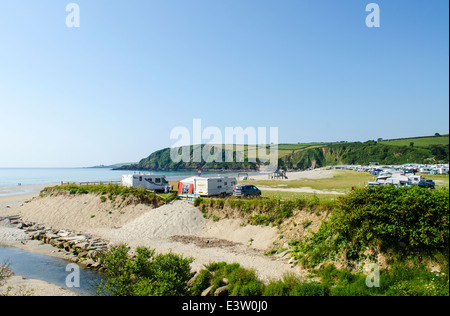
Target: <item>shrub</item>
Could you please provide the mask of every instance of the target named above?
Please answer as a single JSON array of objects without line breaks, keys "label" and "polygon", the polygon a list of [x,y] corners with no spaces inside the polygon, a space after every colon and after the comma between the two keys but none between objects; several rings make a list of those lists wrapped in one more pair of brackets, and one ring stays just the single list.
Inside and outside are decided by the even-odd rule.
[{"label": "shrub", "polygon": [[196,206],[196,207],[200,205],[202,203],[203,199],[199,197],[198,197],[194,199],[194,206]]},{"label": "shrub", "polygon": [[418,258],[448,251],[449,237],[449,200],[448,189],[429,190],[418,187],[406,187],[384,186],[375,188],[359,189],[355,190],[339,200],[337,208],[332,211],[328,219],[322,223],[317,232],[301,241],[294,243],[294,254],[304,265],[314,266],[327,259],[334,259],[338,256],[344,255],[348,260],[360,260],[367,257],[364,253],[367,249],[380,250],[386,252],[390,251],[400,257]]},{"label": "shrub", "polygon": [[108,252],[100,255],[100,261],[107,275],[107,281],[100,284],[98,288],[98,294],[109,294],[113,296],[168,296],[187,295],[187,282],[190,277],[190,265],[193,261],[193,258],[185,258],[179,255],[171,253],[156,255],[154,250],[143,247],[137,247],[135,256],[129,256],[129,248],[125,245],[121,245],[113,248]]},{"label": "shrub", "polygon": [[207,288],[209,287],[210,281],[212,277],[212,275],[210,271],[206,270],[200,270],[199,275],[192,286],[190,290],[189,294],[193,296],[200,296],[203,291]]},{"label": "shrub", "polygon": [[263,288],[263,284],[258,278],[255,270],[246,269],[239,267],[232,272],[228,276],[230,284],[229,285],[229,289],[230,295],[235,296],[257,296],[262,295]]},{"label": "shrub", "polygon": [[202,270],[198,278],[191,289],[191,295],[198,295],[202,293],[202,291],[212,285],[213,287],[210,293],[212,294],[218,288],[227,284],[223,281],[226,279],[228,284],[229,295],[236,296],[258,296],[263,294],[263,283],[258,278],[254,269],[246,269],[240,266],[238,263],[228,264],[224,262],[219,262],[217,263],[212,263],[206,266],[206,270]]},{"label": "shrub", "polygon": [[295,287],[292,293],[290,294],[293,296],[329,296],[330,290],[324,285],[317,282],[305,282],[297,285]]}]

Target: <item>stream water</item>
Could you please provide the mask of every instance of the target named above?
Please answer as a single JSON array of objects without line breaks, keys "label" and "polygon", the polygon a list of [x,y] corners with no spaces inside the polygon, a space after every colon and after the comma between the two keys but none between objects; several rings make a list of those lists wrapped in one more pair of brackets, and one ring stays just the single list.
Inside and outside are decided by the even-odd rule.
[{"label": "stream water", "polygon": [[79,287],[72,287],[68,288],[66,284],[66,278],[70,281],[74,280],[70,274],[74,272],[73,268],[66,271],[66,268],[71,262],[45,255],[33,253],[25,250],[9,247],[0,247],[0,265],[8,264],[8,268],[16,274],[30,279],[36,279],[48,282],[69,290],[83,296],[92,296],[96,295],[97,286],[102,279],[102,275],[87,269],[80,267],[79,272]]}]

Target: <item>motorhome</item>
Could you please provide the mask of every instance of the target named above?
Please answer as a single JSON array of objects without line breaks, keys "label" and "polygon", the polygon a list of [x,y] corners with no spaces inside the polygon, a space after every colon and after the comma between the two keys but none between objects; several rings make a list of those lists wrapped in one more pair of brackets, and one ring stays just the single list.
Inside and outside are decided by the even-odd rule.
[{"label": "motorhome", "polygon": [[412,186],[417,185],[423,187],[427,187],[434,188],[435,186],[434,181],[425,179],[425,178],[419,175],[408,175],[394,174],[390,176],[386,175],[377,177],[376,181],[369,181],[367,186],[371,187],[383,185],[388,185],[390,184],[404,186]]},{"label": "motorhome", "polygon": [[225,196],[233,193],[233,189],[237,182],[236,177],[200,177],[195,176],[184,179],[178,182],[178,194],[193,194],[201,196],[216,196],[220,195]]},{"label": "motorhome", "polygon": [[143,188],[154,191],[165,191],[169,185],[164,175],[146,174],[130,174],[122,176],[122,185],[128,187],[132,187]]}]

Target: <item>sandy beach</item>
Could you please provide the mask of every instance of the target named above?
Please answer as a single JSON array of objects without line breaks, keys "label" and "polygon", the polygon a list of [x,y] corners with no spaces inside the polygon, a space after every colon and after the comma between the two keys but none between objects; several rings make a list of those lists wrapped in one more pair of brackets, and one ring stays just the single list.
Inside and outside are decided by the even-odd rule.
[{"label": "sandy beach", "polygon": [[25,202],[30,200],[34,197],[38,196],[40,191],[48,185],[34,185],[32,186],[3,187],[0,187],[0,216],[6,216],[11,215],[15,212],[12,210],[21,205]]},{"label": "sandy beach", "polygon": [[[27,279],[19,275],[12,275],[6,279],[0,282],[0,295],[17,296],[78,296],[73,292],[50,283],[44,281],[33,279]],[[0,246],[6,246],[20,248],[32,252],[67,259],[67,255],[57,251],[51,245],[42,244],[38,241],[29,240],[23,231],[11,226],[0,223]],[[0,195],[0,218],[9,216],[16,215],[19,207],[30,201],[34,198],[39,196],[39,192],[48,185],[36,185],[31,186],[4,188],[0,190],[0,193],[13,192],[13,195],[3,196]]]},{"label": "sandy beach", "polygon": [[[159,253],[167,253],[171,251],[195,258],[192,269],[199,270],[209,263],[222,261],[240,263],[243,267],[255,269],[262,280],[279,279],[286,273],[302,273],[284,260],[264,255],[265,249],[278,240],[278,231],[276,227],[262,226],[242,226],[242,221],[238,219],[227,219],[216,222],[203,218],[203,214],[190,203],[179,200],[155,209],[145,205],[128,205],[116,210],[109,200],[103,203],[97,195],[86,195],[73,197],[67,196],[38,197],[39,191],[31,194],[6,196],[0,197],[0,216],[20,215],[22,219],[61,229],[65,229],[93,235],[109,241],[113,244],[127,243],[131,247],[144,246],[153,248]],[[27,240],[23,232],[18,228],[0,226],[0,244],[11,246],[56,257],[67,257],[50,245],[43,245],[36,241]],[[20,280],[20,286],[24,287],[28,281],[31,288],[37,282],[30,280]],[[19,278],[10,278],[7,284],[16,285]],[[49,291],[55,291],[54,287],[49,283]],[[61,291],[58,295],[67,295],[66,291]]]}]

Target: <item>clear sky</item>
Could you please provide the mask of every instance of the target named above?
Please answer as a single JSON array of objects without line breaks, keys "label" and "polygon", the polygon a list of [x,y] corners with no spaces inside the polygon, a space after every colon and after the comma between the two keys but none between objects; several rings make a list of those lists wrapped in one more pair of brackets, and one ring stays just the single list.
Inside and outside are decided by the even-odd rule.
[{"label": "clear sky", "polygon": [[[449,133],[449,2],[445,0],[202,0],[39,0],[0,0],[0,167],[72,167],[137,161],[156,150],[174,145],[169,134],[174,127],[183,126],[192,130],[193,119],[201,118],[203,127],[279,127],[279,143],[322,141],[365,141],[370,139],[418,136]],[[366,27],[366,4],[376,2],[380,8],[380,28]],[[66,27],[66,5],[72,2],[80,7],[80,28]]]}]

